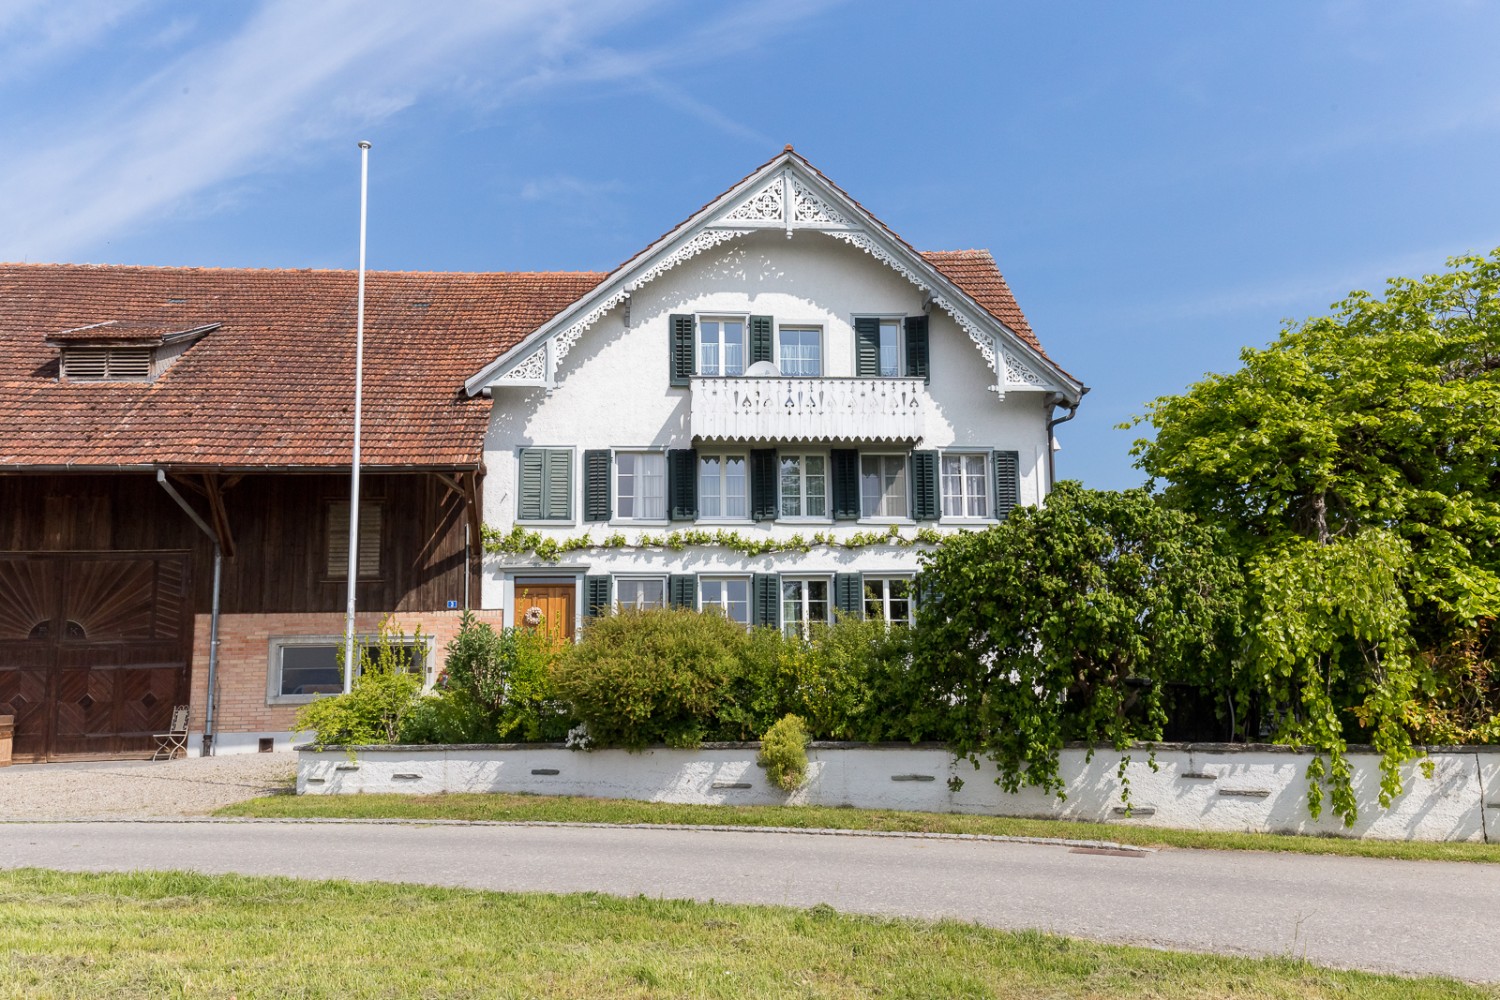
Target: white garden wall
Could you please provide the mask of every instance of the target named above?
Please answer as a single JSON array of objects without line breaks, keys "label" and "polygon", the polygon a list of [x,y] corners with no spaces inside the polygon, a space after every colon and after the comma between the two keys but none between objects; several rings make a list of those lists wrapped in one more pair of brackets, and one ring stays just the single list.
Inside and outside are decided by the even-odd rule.
[{"label": "white garden wall", "polygon": [[[1132,813],[1126,816],[1119,797],[1118,755],[1101,751],[1089,762],[1082,748],[1064,749],[1060,765],[1068,796],[1063,801],[1030,789],[1008,795],[996,785],[993,765],[957,762],[940,746],[815,744],[809,750],[810,770],[807,785],[788,796],[769,784],[756,762],[757,744],[734,744],[687,750],[659,748],[636,753],[619,750],[575,751],[556,746],[389,747],[315,750],[299,749],[298,794],[516,792],[711,804],[803,804],[1053,818],[1201,830],[1315,833],[1372,838],[1500,842],[1500,747],[1455,749],[1430,753],[1434,775],[1427,779],[1416,762],[1405,769],[1405,791],[1387,810],[1379,807],[1379,755],[1351,752],[1360,820],[1348,830],[1326,810],[1319,821],[1308,816],[1305,772],[1310,756],[1284,748],[1223,745],[1177,745],[1157,750],[1154,772],[1143,749],[1135,752],[1126,772],[1132,795]],[[949,787],[953,777],[962,778],[961,788]]]}]

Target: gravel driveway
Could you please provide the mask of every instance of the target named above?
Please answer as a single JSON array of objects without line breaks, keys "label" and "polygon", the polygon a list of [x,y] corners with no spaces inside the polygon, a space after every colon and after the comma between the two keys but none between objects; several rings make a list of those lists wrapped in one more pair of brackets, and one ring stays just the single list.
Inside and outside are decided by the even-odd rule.
[{"label": "gravel driveway", "polygon": [[263,795],[289,791],[296,764],[295,753],[275,753],[180,759],[168,762],[116,761],[21,765],[0,768],[0,821],[109,817],[175,817],[205,814],[223,805]]}]

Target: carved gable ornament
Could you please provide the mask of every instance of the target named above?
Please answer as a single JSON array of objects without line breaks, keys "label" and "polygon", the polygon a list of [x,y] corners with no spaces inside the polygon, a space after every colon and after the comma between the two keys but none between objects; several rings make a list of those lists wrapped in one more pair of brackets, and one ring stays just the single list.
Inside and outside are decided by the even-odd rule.
[{"label": "carved gable ornament", "polygon": [[514,349],[468,381],[469,392],[506,385],[554,386],[560,365],[581,335],[622,303],[628,311],[630,294],[688,260],[752,232],[780,229],[789,240],[796,231],[814,231],[856,247],[896,272],[930,298],[931,303],[949,314],[974,344],[996,378],[992,390],[1002,397],[1007,390],[1061,390],[1054,380],[1041,373],[1032,348],[959,291],[933,268],[823,179],[805,170],[789,151],[705,208]]}]

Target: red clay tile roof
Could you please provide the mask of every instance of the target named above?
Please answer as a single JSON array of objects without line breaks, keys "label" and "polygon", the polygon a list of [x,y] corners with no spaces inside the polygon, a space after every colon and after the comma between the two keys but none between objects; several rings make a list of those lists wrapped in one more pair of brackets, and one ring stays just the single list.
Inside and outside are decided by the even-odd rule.
[{"label": "red clay tile roof", "polygon": [[[350,456],[356,274],[345,271],[201,269],[78,265],[0,264],[0,472],[6,467],[99,467],[165,465],[237,468],[346,466]],[[363,458],[370,467],[475,467],[480,461],[491,401],[464,395],[463,381],[600,281],[600,273],[434,273],[372,272],[367,275]],[[223,325],[192,345],[156,382],[58,382],[58,349],[43,342],[51,334],[108,320],[175,327],[178,332],[213,322]]]},{"label": "red clay tile roof", "polygon": [[947,251],[922,251],[922,256],[993,316],[1045,357],[1046,353],[1021,310],[990,252],[984,249]]}]

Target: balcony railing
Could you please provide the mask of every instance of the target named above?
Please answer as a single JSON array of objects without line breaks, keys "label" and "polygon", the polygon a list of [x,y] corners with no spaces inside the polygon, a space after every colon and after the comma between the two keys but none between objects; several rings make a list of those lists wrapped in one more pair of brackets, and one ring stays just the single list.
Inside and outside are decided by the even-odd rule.
[{"label": "balcony railing", "polygon": [[914,441],[922,436],[924,414],[930,403],[922,379],[884,378],[717,377],[691,379],[691,431],[696,440],[869,440]]}]

